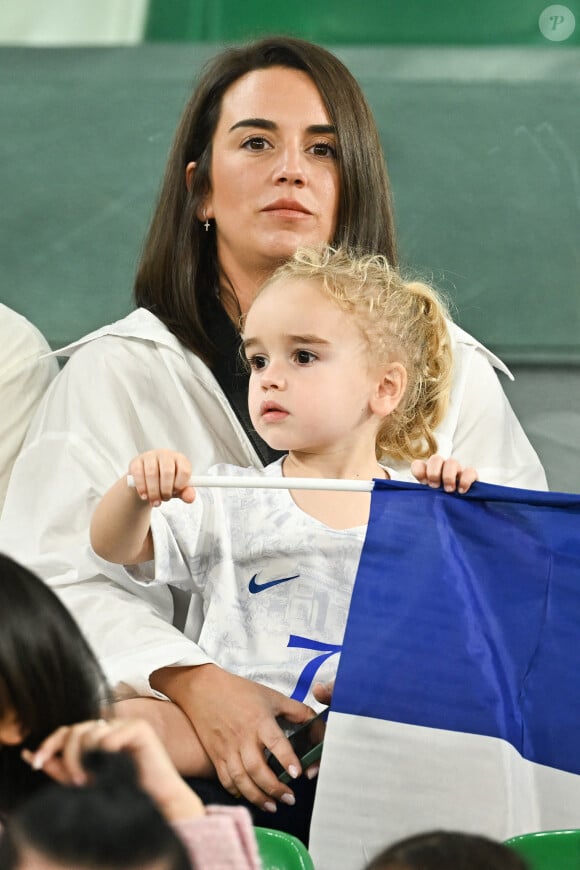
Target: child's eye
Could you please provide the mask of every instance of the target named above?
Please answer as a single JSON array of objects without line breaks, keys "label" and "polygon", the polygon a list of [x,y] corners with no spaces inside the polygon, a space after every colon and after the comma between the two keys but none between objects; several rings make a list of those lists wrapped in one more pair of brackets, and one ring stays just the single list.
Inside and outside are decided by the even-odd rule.
[{"label": "child's eye", "polygon": [[267,149],[271,147],[270,143],[262,136],[252,136],[244,141],[242,144],[242,147],[248,150],[253,151],[262,151]]},{"label": "child's eye", "polygon": [[310,150],[317,156],[326,157],[330,157],[335,159],[337,155],[336,148],[328,142],[318,142],[313,145]]},{"label": "child's eye", "polygon": [[314,353],[304,350],[298,350],[295,354],[295,359],[299,365],[306,365],[312,362],[317,359],[316,355]]},{"label": "child's eye", "polygon": [[267,363],[266,357],[262,355],[255,355],[248,358],[248,362],[252,370],[260,370],[266,367]]}]

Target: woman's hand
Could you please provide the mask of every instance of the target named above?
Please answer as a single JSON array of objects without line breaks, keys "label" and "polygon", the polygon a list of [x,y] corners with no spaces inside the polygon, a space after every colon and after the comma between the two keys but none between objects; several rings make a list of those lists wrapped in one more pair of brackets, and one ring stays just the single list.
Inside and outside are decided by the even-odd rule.
[{"label": "woman's hand", "polygon": [[150,684],[176,702],[187,715],[213,763],[221,783],[231,794],[244,797],[266,811],[276,812],[276,800],[293,806],[294,795],[287,785],[281,783],[266,763],[264,749],[270,750],[294,779],[302,772],[299,760],[276,720],[279,715],[296,724],[305,721],[314,715],[314,711],[306,705],[286,697],[277,691],[229,673],[212,664],[190,667],[163,668],[152,675]]},{"label": "woman's hand", "polygon": [[137,769],[140,786],[154,801],[168,822],[202,815],[206,812],[200,799],[181,778],[153,729],[147,722],[137,719],[90,720],[89,721],[59,728],[44,740],[35,753],[23,749],[22,758],[35,769],[41,769],[59,783],[85,785],[88,778],[82,764],[84,754],[92,750],[100,750],[108,752],[127,752],[132,758]]},{"label": "woman's hand", "polygon": [[472,467],[463,467],[457,460],[450,458],[445,460],[440,456],[435,454],[426,461],[420,460],[414,460],[411,465],[411,471],[419,482],[437,488],[442,485],[446,492],[454,492],[465,493],[478,478],[477,471]]},{"label": "woman's hand", "polygon": [[188,484],[191,474],[191,462],[181,453],[165,449],[149,450],[139,455],[132,460],[129,466],[129,474],[133,476],[136,491],[141,499],[148,502],[154,507],[158,507],[162,501],[167,501],[175,497],[181,498],[184,502],[191,503],[195,500],[195,489]]},{"label": "woman's hand", "polygon": [[327,706],[331,704],[334,687],[334,680],[327,683],[315,682],[312,688],[313,694],[317,701]]}]

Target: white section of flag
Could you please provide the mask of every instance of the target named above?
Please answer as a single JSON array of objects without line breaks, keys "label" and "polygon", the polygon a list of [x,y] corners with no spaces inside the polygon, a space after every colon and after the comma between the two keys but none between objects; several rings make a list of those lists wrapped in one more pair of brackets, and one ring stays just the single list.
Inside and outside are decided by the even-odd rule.
[{"label": "white section of flag", "polygon": [[312,824],[309,848],[317,870],[359,870],[376,853],[396,839],[426,830],[441,828],[480,833],[499,840],[530,831],[580,827],[580,776],[528,761],[502,739],[403,724],[378,719],[331,712],[328,723]]}]

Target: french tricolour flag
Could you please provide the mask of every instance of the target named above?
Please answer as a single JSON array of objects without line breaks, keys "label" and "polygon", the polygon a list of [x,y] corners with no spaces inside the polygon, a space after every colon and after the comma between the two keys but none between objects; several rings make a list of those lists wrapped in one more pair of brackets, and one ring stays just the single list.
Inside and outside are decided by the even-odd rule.
[{"label": "french tricolour flag", "polygon": [[437,827],[478,832],[500,839],[532,830],[580,826],[580,496],[533,492],[477,483],[467,495],[451,495],[419,485],[377,481],[373,492],[370,523],[356,581],[327,730],[310,844],[317,870],[357,870],[380,848],[398,837]]}]

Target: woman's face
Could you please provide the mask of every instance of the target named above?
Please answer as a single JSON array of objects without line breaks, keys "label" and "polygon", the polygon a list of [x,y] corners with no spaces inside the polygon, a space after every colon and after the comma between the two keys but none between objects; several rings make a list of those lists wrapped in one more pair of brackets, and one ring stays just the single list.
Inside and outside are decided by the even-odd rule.
[{"label": "woman's face", "polygon": [[211,190],[204,203],[207,216],[216,222],[218,260],[222,270],[231,277],[241,270],[246,272],[270,270],[276,263],[291,256],[300,245],[330,242],[334,234],[339,196],[339,176],[336,153],[337,137],[317,87],[306,73],[282,66],[250,72],[238,80],[225,92],[212,147]]}]

